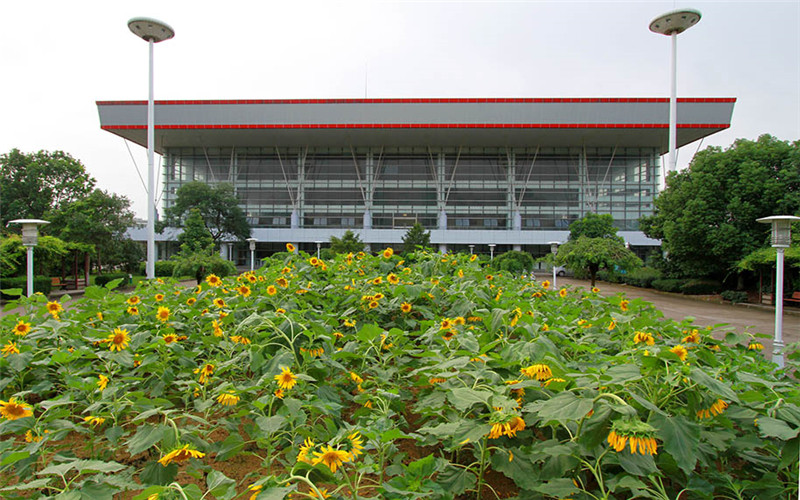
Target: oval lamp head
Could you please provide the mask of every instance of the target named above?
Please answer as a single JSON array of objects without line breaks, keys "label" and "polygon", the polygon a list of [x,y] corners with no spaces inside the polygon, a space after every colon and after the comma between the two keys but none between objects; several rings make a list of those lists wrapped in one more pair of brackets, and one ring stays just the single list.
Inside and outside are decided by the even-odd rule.
[{"label": "oval lamp head", "polygon": [[175,34],[174,30],[167,24],[161,21],[155,19],[143,17],[129,19],[128,24],[129,29],[135,34],[146,41],[152,41],[156,43],[173,38]]},{"label": "oval lamp head", "polygon": [[668,12],[656,18],[650,23],[649,28],[652,32],[665,35],[679,34],[698,23],[702,15],[699,11],[692,9],[681,9]]}]

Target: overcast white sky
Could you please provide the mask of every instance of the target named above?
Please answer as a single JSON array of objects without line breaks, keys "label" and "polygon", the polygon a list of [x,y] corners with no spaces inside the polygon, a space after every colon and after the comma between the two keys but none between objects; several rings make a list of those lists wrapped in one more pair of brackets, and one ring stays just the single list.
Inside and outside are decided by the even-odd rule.
[{"label": "overcast white sky", "polygon": [[[100,129],[95,100],[147,100],[147,44],[127,30],[127,20],[139,16],[159,18],[174,27],[177,37],[155,46],[155,99],[248,99],[402,97],[668,97],[670,38],[649,32],[649,21],[666,11],[686,7],[698,9],[704,15],[697,26],[678,36],[678,97],[737,97],[731,128],[706,139],[703,144],[727,147],[737,138],[754,139],[765,132],[787,140],[800,140],[800,2],[674,1],[449,1],[236,1],[177,0],[51,1],[0,1],[0,57],[3,67],[0,154],[17,148],[25,152],[64,150],[83,162],[102,188],[129,197],[138,216],[146,216],[145,192],[123,139]],[[130,143],[136,165],[146,176],[146,150]],[[680,149],[678,165],[686,165],[697,149],[698,143]]]}]

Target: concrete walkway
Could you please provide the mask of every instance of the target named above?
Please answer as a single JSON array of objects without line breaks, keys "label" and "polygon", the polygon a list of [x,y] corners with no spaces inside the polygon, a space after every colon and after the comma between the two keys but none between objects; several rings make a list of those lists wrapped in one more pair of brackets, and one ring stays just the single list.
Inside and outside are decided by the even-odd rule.
[{"label": "concrete walkway", "polygon": [[[612,296],[620,293],[624,294],[630,299],[639,298],[652,303],[669,319],[680,321],[687,317],[693,317],[695,325],[699,327],[718,325],[726,325],[738,332],[762,333],[768,335],[768,339],[758,339],[765,346],[764,353],[771,353],[775,319],[774,307],[755,304],[738,304],[722,303],[706,300],[700,296],[690,296],[647,289],[621,284],[598,282],[596,286],[600,289],[600,294],[604,296]],[[800,341],[800,308],[784,305],[783,330],[783,338],[786,345]],[[558,276],[557,283],[559,287],[564,286],[590,288],[590,281]],[[553,279],[544,275],[539,275],[538,280]]]}]

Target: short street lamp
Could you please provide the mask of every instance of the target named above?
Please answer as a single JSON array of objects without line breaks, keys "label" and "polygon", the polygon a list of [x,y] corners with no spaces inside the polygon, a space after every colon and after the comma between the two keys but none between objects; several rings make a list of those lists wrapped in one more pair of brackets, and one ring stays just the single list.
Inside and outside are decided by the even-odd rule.
[{"label": "short street lamp", "polygon": [[490,254],[490,260],[493,260],[494,251],[496,244],[489,244]]},{"label": "short street lamp", "polygon": [[316,251],[317,259],[321,258],[320,257],[320,252],[322,241],[316,241],[317,253]]},{"label": "short street lamp", "polygon": [[254,254],[255,252],[257,239],[252,237],[245,240],[249,243],[250,257],[250,271],[252,272],[254,269]]},{"label": "short street lamp", "polygon": [[33,296],[33,262],[34,258],[33,251],[38,242],[38,237],[39,233],[38,226],[48,224],[50,222],[38,219],[18,219],[9,221],[9,224],[22,224],[22,240],[23,244],[27,249],[27,297]]},{"label": "short street lamp", "polygon": [[167,24],[157,20],[143,17],[129,19],[128,24],[129,29],[136,35],[148,42],[149,48],[149,93],[147,111],[147,137],[148,159],[148,179],[147,194],[148,198],[147,209],[147,248],[146,275],[148,279],[155,279],[155,184],[154,161],[154,108],[153,85],[153,50],[154,44],[174,37],[174,30]]},{"label": "short street lamp", "polygon": [[470,255],[472,255],[473,254],[475,245],[473,244],[469,244],[468,246],[470,250]]},{"label": "short street lamp", "polygon": [[551,241],[549,243],[553,257],[553,287],[555,289],[557,285],[556,283],[557,275],[557,270],[555,260],[555,256],[557,255],[559,246],[560,246],[560,242],[556,241]]},{"label": "short street lamp", "polygon": [[782,352],[784,345],[782,335],[783,303],[784,255],[784,249],[790,247],[791,229],[791,223],[794,221],[800,221],[800,217],[783,215],[760,218],[756,220],[760,223],[771,223],[771,246],[776,249],[775,326],[772,361],[776,363],[780,368],[784,368],[784,361]]}]

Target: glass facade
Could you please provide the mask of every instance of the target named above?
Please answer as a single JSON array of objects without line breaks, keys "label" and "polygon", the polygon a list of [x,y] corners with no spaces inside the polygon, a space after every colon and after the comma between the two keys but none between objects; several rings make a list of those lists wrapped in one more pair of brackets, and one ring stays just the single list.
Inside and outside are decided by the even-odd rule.
[{"label": "glass facade", "polygon": [[613,148],[567,147],[560,148],[380,147],[349,148],[306,147],[302,148],[168,148],[164,160],[164,207],[174,203],[175,192],[182,184],[192,181],[231,183],[253,228],[364,228],[365,224],[374,229],[407,228],[416,221],[430,229],[467,230],[566,230],[571,222],[589,212],[611,214],[620,230],[638,230],[638,218],[652,213],[660,173],[659,156],[657,148]]}]

